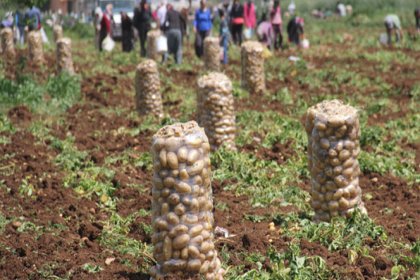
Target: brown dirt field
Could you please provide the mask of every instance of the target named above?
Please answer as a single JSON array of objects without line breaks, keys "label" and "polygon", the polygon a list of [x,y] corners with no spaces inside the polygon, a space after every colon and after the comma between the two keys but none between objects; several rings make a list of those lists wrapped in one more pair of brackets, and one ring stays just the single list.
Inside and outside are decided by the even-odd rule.
[{"label": "brown dirt field", "polygon": [[[34,136],[22,129],[11,136],[11,143],[0,146],[0,154],[14,156],[1,162],[8,169],[2,170],[1,178],[11,190],[0,189],[0,211],[7,214],[5,218],[22,217],[9,223],[0,238],[0,255],[5,255],[8,261],[0,264],[0,270],[5,279],[36,279],[43,279],[36,271],[46,264],[51,264],[53,274],[62,277],[71,270],[73,279],[148,279],[148,275],[136,272],[121,263],[122,255],[101,246],[98,238],[104,223],[109,217],[98,206],[98,198],[89,199],[81,197],[62,185],[64,175],[52,162],[58,153],[45,143],[38,143]],[[133,98],[126,95],[134,90],[132,81],[122,75],[99,74],[82,80],[83,104],[77,104],[66,112],[64,125],[55,125],[51,128],[53,135],[63,140],[69,132],[75,137],[75,144],[78,149],[89,153],[90,158],[98,165],[103,165],[107,156],[119,154],[128,148],[141,152],[147,152],[153,131],[147,131],[135,137],[117,132],[120,127],[135,128],[141,124],[122,115],[104,113],[104,109],[120,107],[130,111],[134,110]],[[244,265],[245,270],[255,268],[253,263],[244,260],[243,253],[260,253],[264,255],[271,246],[281,251],[286,249],[291,239],[269,231],[269,220],[255,223],[245,219],[245,215],[271,216],[274,211],[285,213],[295,210],[288,208],[252,208],[247,196],[238,196],[222,189],[234,181],[213,181],[214,205],[220,203],[226,205],[226,210],[216,208],[214,212],[216,225],[228,230],[230,237],[219,237],[216,242],[219,251],[228,250],[231,259],[228,265]],[[361,176],[361,184],[364,194],[371,194],[373,198],[365,202],[370,216],[388,231],[390,238],[413,243],[420,235],[420,189],[410,187],[404,180],[392,176],[371,173]],[[339,270],[342,276],[348,279],[378,279],[389,274],[393,263],[384,256],[379,245],[374,241],[364,240],[371,249],[375,259],[360,257],[355,264],[349,264],[347,250],[332,252],[320,244],[301,239],[300,244],[303,254],[309,256],[317,255],[323,257],[330,268]],[[151,177],[149,170],[138,168],[121,168],[118,162],[111,167],[116,172],[113,184],[120,186],[114,194],[118,198],[117,211],[121,216],[126,216],[140,209],[151,209],[151,195],[140,192],[131,185],[143,185],[150,191]],[[265,148],[255,142],[240,148],[241,152],[252,153],[261,159],[274,161],[281,164],[296,155],[291,142],[277,143],[270,148]],[[256,102],[251,98],[238,104],[238,110],[272,110],[282,114],[286,110],[280,102]],[[26,128],[35,117],[24,105],[9,110],[8,117],[19,127]],[[139,218],[131,225],[129,236],[143,242],[150,243],[150,237],[138,224],[150,222],[150,216]],[[196,80],[197,72],[170,71],[160,75],[172,75],[182,86]],[[20,184],[24,178],[34,187],[35,199],[19,195]],[[30,230],[21,232],[20,227],[28,221],[45,228],[45,232],[38,237]],[[402,116],[403,112],[385,116],[379,115],[369,119],[370,124],[379,124]],[[87,262],[103,266],[104,270],[93,275],[80,268]],[[404,92],[413,85],[414,80],[392,83]],[[178,102],[165,102],[165,108],[176,116]],[[298,84],[294,79],[286,79],[285,83],[296,89],[305,90],[307,86]],[[281,87],[281,83],[269,82],[268,86],[269,92],[275,92]],[[43,80],[49,73],[29,68],[28,73],[33,71]],[[135,70],[132,65],[119,68],[120,74]],[[47,56],[47,69],[54,69],[52,55]],[[125,256],[134,264],[141,266],[143,260]],[[323,61],[312,58],[311,62],[317,67],[323,67]],[[103,264],[108,256],[117,259],[109,265]],[[406,104],[408,97],[395,98],[401,105]],[[408,147],[416,151],[416,162],[419,157],[419,145]],[[307,181],[300,186],[305,190],[310,189]],[[54,223],[65,226],[58,230],[54,228]],[[166,279],[179,279],[177,275],[170,275]],[[15,253],[10,253],[4,246],[13,248]],[[336,62],[350,64],[354,62],[350,60]],[[169,92],[171,88],[163,88],[163,94]],[[391,83],[392,74],[384,79]],[[409,270],[406,275],[413,275],[415,271]],[[285,52],[282,56],[287,57],[290,53]],[[263,265],[269,269],[267,260]],[[232,63],[238,67],[238,60]],[[392,212],[384,213],[385,208]]]}]

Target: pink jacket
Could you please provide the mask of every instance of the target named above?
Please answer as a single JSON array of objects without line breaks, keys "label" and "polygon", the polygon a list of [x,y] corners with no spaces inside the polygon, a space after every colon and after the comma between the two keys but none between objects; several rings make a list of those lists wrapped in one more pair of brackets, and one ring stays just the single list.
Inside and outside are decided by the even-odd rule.
[{"label": "pink jacket", "polygon": [[273,10],[271,12],[271,23],[274,24],[280,25],[282,24],[281,9],[279,5],[275,11],[273,7]]},{"label": "pink jacket", "polygon": [[250,8],[247,2],[244,5],[244,21],[245,27],[250,28],[255,28],[256,26],[256,14],[254,2],[253,4],[252,2]]}]

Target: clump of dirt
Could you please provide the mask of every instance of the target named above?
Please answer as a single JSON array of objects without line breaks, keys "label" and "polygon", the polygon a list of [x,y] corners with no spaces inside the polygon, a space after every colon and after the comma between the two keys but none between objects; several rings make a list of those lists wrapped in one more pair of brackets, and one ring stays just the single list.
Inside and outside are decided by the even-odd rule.
[{"label": "clump of dirt", "polygon": [[8,117],[15,126],[25,127],[24,128],[29,126],[32,120],[32,114],[29,109],[26,106],[22,105],[21,106],[17,106],[13,108],[8,111]]}]

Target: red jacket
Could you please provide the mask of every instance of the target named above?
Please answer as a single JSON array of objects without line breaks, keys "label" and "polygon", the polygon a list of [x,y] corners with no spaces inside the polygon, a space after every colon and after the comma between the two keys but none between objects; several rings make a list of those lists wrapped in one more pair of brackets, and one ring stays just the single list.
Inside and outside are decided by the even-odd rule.
[{"label": "red jacket", "polygon": [[111,33],[111,22],[110,18],[108,14],[104,13],[101,21],[101,30],[106,30],[106,33],[109,34]]}]

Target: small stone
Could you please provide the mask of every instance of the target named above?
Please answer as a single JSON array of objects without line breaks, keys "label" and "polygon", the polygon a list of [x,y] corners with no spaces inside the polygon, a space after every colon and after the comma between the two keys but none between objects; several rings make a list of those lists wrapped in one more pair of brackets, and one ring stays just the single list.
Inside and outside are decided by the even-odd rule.
[{"label": "small stone", "polygon": [[109,266],[112,262],[114,262],[116,258],[112,257],[108,257],[107,259],[106,257],[105,264]]}]

